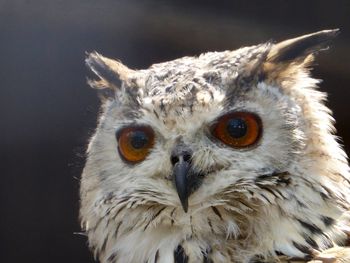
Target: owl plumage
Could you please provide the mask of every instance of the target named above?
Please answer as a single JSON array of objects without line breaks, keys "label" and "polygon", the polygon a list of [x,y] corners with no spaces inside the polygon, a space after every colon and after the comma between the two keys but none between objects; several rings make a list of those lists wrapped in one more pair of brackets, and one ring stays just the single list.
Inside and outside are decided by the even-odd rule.
[{"label": "owl plumage", "polygon": [[145,70],[131,70],[119,62],[95,53],[88,54],[86,62],[99,79],[88,82],[103,95],[102,111],[97,129],[89,144],[86,163],[81,180],[81,221],[95,256],[102,263],[122,263],[235,262],[276,262],[297,259],[314,262],[350,262],[350,253],[346,245],[350,231],[350,207],[349,169],[346,155],[337,142],[330,110],[324,104],[327,95],[317,90],[318,81],[308,76],[315,53],[324,49],[337,34],[337,30],[325,30],[275,44],[270,42],[233,51],[211,52],[195,57],[186,57],[154,65]]}]

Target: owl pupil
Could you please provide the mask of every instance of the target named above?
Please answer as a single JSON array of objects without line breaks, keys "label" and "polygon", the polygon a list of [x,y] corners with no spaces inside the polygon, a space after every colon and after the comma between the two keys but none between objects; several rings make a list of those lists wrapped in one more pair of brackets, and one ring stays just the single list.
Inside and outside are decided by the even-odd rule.
[{"label": "owl pupil", "polygon": [[149,142],[148,137],[145,132],[141,131],[135,131],[131,134],[130,138],[130,142],[132,147],[136,149],[141,149],[145,147],[148,143]]},{"label": "owl pupil", "polygon": [[240,138],[247,134],[247,127],[246,123],[243,119],[237,118],[233,119],[230,119],[227,124],[227,131],[229,134],[231,136],[235,138]]}]

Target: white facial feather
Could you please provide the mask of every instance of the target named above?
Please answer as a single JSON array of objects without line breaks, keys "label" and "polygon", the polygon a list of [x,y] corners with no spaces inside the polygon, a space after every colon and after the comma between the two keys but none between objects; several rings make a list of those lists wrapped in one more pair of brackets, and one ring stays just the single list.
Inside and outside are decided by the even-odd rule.
[{"label": "white facial feather", "polygon": [[[309,77],[308,67],[314,54],[336,35],[336,31],[326,30],[276,44],[269,43],[231,51],[206,53],[198,57],[185,57],[172,61],[153,65],[149,69],[137,71],[130,70],[120,63],[92,52],[86,62],[101,80],[89,82],[95,88],[106,90],[113,96],[105,98],[102,112],[96,132],[89,144],[86,163],[81,182],[81,223],[89,238],[89,243],[97,258],[105,263],[122,262],[250,262],[254,259],[264,262],[273,262],[284,257],[312,258],[336,245],[344,245],[349,231],[349,206],[350,202],[349,171],[345,153],[339,146],[334,135],[333,121],[329,109],[324,106],[325,94],[317,90],[318,81]],[[248,147],[232,147],[219,140],[213,132],[213,128],[223,118],[235,112],[253,113],[261,120],[261,135],[256,138],[257,142]],[[149,127],[154,135],[154,142],[145,159],[137,162],[127,161],[120,144],[119,133],[129,127]],[[188,199],[188,211],[181,198],[175,169],[182,162],[191,167],[186,178],[195,177],[191,190],[185,194]],[[339,254],[340,259],[350,257],[349,249],[345,248]],[[185,153],[191,157],[186,161],[173,158],[185,158]],[[173,155],[179,148],[182,155]]]}]

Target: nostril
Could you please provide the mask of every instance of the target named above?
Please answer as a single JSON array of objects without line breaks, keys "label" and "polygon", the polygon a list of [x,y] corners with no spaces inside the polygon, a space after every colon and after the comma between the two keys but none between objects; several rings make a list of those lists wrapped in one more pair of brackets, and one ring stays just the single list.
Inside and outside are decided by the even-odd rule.
[{"label": "nostril", "polygon": [[191,163],[191,161],[192,155],[189,153],[184,153],[178,156],[176,155],[171,156],[171,162],[173,166],[180,161],[180,157],[184,162]]},{"label": "nostril", "polygon": [[178,161],[179,163],[179,159],[178,156],[173,156],[172,155],[171,160],[172,165],[175,165]]},{"label": "nostril", "polygon": [[187,153],[186,152],[183,156],[184,161],[186,162],[190,162],[192,157],[191,154]]},{"label": "nostril", "polygon": [[171,163],[174,167],[176,163],[183,162],[189,164],[191,163],[193,151],[186,145],[184,144],[179,144],[175,146],[171,153],[170,158]]}]

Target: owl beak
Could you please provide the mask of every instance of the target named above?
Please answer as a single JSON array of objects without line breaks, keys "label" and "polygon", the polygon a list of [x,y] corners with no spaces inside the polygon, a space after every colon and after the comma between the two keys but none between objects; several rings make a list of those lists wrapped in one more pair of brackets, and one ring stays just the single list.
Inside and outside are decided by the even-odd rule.
[{"label": "owl beak", "polygon": [[173,169],[173,173],[175,184],[176,189],[182,205],[184,211],[185,211],[186,214],[188,210],[188,198],[190,194],[189,179],[188,177],[191,166],[189,162],[185,161],[184,161],[182,156],[180,156],[179,161],[174,165]]},{"label": "owl beak", "polygon": [[187,213],[189,204],[188,203],[189,196],[200,186],[203,180],[204,176],[203,174],[199,172],[193,167],[192,162],[193,151],[190,147],[181,142],[174,146],[174,148],[171,154],[171,162],[173,166],[173,178],[176,189],[182,206],[185,213]]}]

